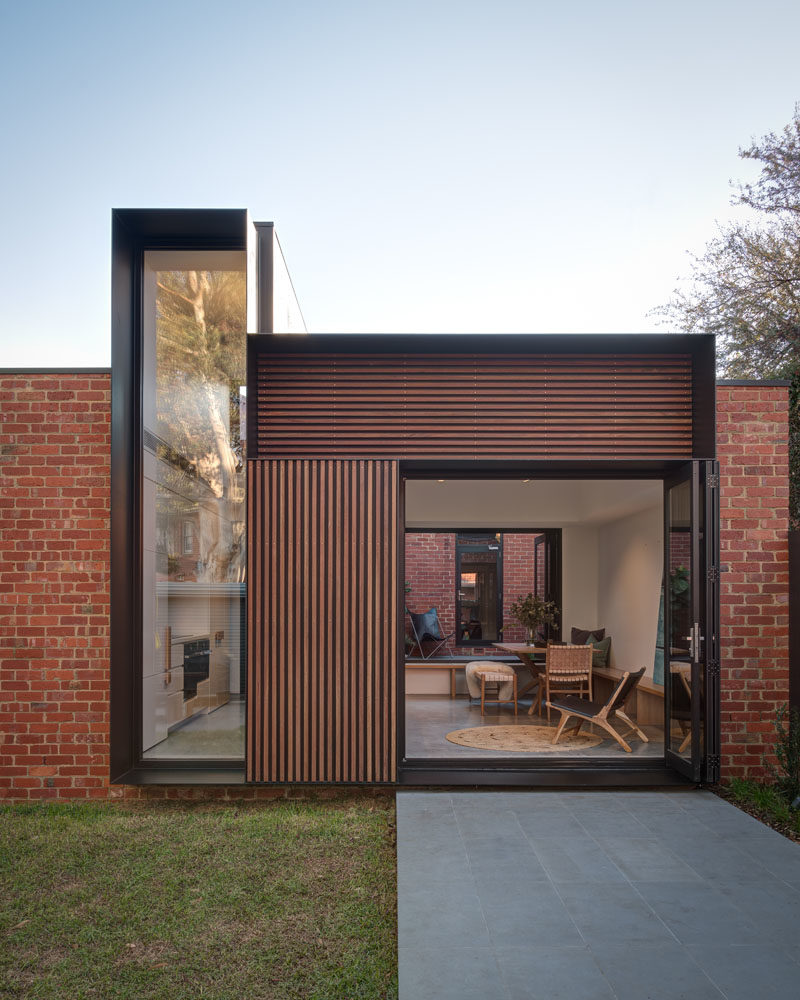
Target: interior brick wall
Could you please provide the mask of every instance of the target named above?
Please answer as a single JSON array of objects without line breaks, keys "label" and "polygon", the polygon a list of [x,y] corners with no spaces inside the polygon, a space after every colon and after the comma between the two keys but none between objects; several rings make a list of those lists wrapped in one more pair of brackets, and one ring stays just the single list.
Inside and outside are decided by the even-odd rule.
[{"label": "interior brick wall", "polygon": [[109,742],[109,633],[110,373],[0,374],[0,796],[27,799],[104,797],[108,794]]},{"label": "interior brick wall", "polygon": [[[412,588],[406,595],[406,606],[415,613],[427,611],[432,606],[437,608],[444,635],[455,631],[455,533],[433,532],[407,532],[405,548],[405,583]],[[507,613],[511,603],[534,589],[534,548],[536,535],[531,533],[503,533],[503,637],[507,642],[525,641],[526,631]],[[448,644],[456,655],[504,655],[492,646],[457,646],[454,635]],[[406,633],[411,635],[410,621],[406,616]]]},{"label": "interior brick wall", "polygon": [[717,442],[721,476],[720,493],[721,602],[721,754],[723,778],[764,775],[763,758],[774,744],[774,719],[778,707],[789,700],[788,446],[788,389],[784,387],[719,385],[717,389]]}]

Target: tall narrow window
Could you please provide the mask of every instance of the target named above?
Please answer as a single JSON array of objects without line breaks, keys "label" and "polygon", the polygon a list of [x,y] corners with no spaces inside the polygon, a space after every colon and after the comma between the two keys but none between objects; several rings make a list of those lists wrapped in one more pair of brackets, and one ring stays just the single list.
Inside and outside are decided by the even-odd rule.
[{"label": "tall narrow window", "polygon": [[458,645],[488,643],[499,641],[502,622],[502,534],[459,533],[456,537],[456,613],[457,641]]},{"label": "tall narrow window", "polygon": [[240,416],[245,373],[246,292],[245,254],[240,252],[150,251],[144,256],[142,421],[143,475],[142,485],[143,581],[142,747],[144,759],[241,759],[244,754],[244,694],[241,683],[245,638],[241,628],[245,581],[245,477]]}]

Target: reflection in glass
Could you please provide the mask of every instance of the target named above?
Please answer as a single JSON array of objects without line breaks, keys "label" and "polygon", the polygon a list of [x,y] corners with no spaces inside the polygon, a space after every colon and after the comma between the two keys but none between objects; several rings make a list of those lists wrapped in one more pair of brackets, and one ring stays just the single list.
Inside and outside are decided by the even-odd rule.
[{"label": "reflection in glass", "polygon": [[498,606],[500,598],[500,559],[502,543],[502,536],[462,533],[457,535],[457,553],[459,564],[459,583],[456,613],[458,624],[458,642],[494,642],[500,639],[499,628],[502,612]]},{"label": "reflection in glass", "polygon": [[669,647],[671,713],[671,729],[667,736],[671,750],[688,758],[691,754],[693,620],[692,615],[691,482],[687,479],[669,490],[669,582],[670,624]]},{"label": "reflection in glass", "polygon": [[145,758],[241,759],[244,752],[244,714],[245,480],[240,401],[245,378],[246,286],[244,256],[238,253],[185,253],[175,251],[146,254],[143,365],[143,748]]}]

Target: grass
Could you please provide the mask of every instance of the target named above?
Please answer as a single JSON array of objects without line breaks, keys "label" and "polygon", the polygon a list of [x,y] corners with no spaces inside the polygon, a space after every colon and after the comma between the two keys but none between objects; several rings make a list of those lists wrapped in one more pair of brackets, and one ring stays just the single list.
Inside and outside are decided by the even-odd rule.
[{"label": "grass", "polygon": [[326,998],[396,998],[396,882],[393,801],[353,796],[339,801],[252,804],[107,804],[0,806],[0,996],[34,998],[122,998],[178,1000],[182,998]]},{"label": "grass", "polygon": [[750,814],[792,839],[800,841],[800,811],[791,809],[786,798],[775,786],[750,780],[736,778],[718,790],[721,795]]}]

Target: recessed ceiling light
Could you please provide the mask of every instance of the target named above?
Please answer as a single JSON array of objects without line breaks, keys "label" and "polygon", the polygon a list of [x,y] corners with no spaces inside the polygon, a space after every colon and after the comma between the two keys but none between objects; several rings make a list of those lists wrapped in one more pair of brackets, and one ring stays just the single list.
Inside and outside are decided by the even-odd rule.
[{"label": "recessed ceiling light", "polygon": [[440,479],[436,481],[439,483],[445,483],[445,481],[444,479]]}]

